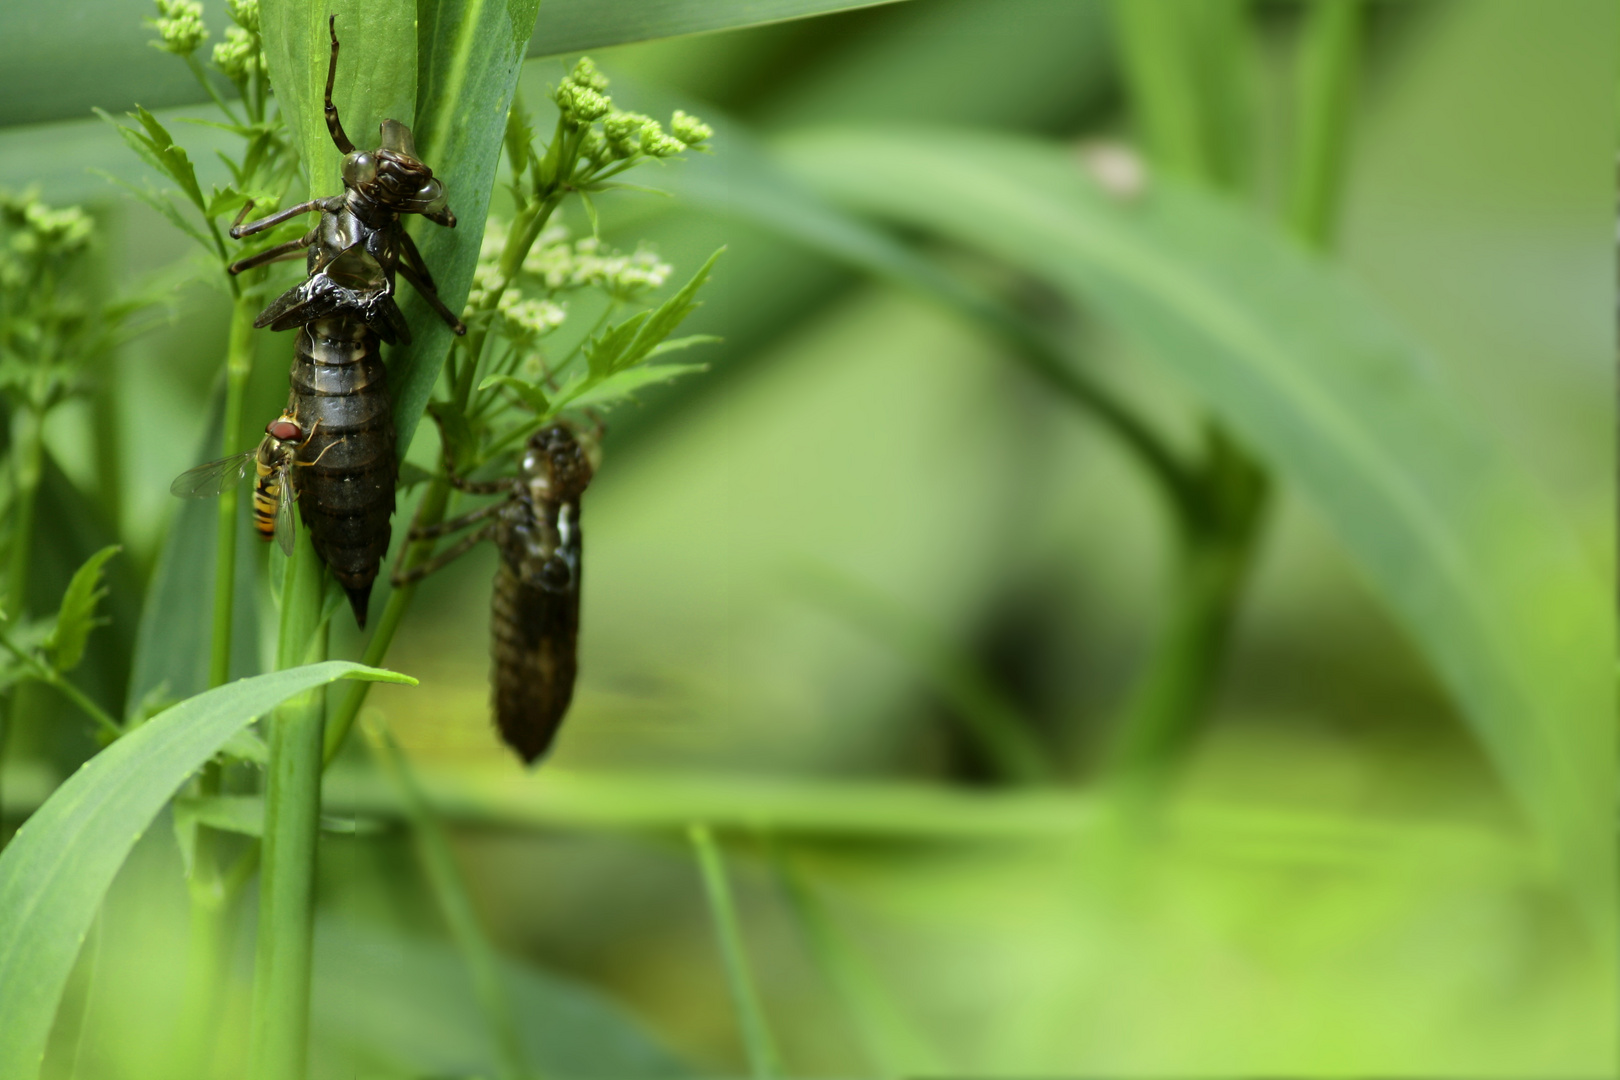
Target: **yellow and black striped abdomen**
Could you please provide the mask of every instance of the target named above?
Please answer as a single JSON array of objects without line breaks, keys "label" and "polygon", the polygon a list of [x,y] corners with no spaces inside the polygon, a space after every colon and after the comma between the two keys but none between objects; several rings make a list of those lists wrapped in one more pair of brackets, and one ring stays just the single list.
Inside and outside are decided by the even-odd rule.
[{"label": "yellow and black striped abdomen", "polygon": [[252,502],[253,525],[262,539],[269,542],[275,535],[276,521],[282,498],[282,485],[286,482],[285,471],[290,455],[288,445],[267,433],[259,446],[255,460],[255,479]]},{"label": "yellow and black striped abdomen", "polygon": [[279,506],[282,479],[280,466],[266,461],[269,438],[261,447],[256,463],[256,479],[253,494],[253,519],[254,527],[264,541],[270,541],[274,535],[275,521]]}]

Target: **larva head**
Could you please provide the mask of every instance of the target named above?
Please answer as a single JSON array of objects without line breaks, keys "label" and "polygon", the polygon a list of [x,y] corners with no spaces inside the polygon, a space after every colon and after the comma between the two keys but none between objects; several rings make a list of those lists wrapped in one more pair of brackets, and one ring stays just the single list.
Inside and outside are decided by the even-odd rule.
[{"label": "larva head", "polygon": [[380,146],[374,151],[356,150],[346,155],[343,168],[343,178],[346,186],[372,201],[398,213],[418,213],[446,227],[455,227],[455,215],[449,210],[443,184],[433,176],[431,169],[417,157],[413,136],[408,126],[396,120],[385,119],[380,126]]}]

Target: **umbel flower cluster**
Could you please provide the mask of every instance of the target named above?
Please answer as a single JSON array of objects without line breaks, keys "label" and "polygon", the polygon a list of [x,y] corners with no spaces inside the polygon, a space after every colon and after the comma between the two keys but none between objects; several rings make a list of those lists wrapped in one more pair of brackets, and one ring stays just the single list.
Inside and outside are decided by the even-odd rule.
[{"label": "umbel flower cluster", "polygon": [[[506,321],[512,337],[538,336],[563,324],[567,305],[553,300],[554,294],[584,288],[599,288],[616,301],[628,302],[667,283],[673,267],[645,247],[629,254],[608,248],[594,235],[571,240],[567,227],[557,224],[546,227],[522,262],[520,278],[504,287],[495,308]],[[493,217],[487,224],[465,317],[474,319],[502,278],[498,264],[507,242],[508,225]],[[544,290],[547,296],[533,299],[524,293],[525,286]]]},{"label": "umbel flower cluster", "polygon": [[[225,30],[225,40],[215,44],[211,56],[213,65],[234,83],[240,85],[255,74],[268,74],[260,37],[260,0],[227,0],[226,7],[233,24]],[[159,39],[150,43],[155,47],[190,60],[195,51],[209,38],[209,32],[202,18],[202,6],[195,0],[156,0],[159,18],[147,21],[159,32]]]},{"label": "umbel flower cluster", "polygon": [[606,91],[609,82],[588,57],[583,57],[558,85],[553,96],[562,116],[564,127],[582,132],[579,154],[598,169],[639,156],[659,158],[672,157],[688,149],[699,149],[713,133],[709,126],[679,110],[672,115],[669,132],[656,120],[643,114],[615,109]]}]

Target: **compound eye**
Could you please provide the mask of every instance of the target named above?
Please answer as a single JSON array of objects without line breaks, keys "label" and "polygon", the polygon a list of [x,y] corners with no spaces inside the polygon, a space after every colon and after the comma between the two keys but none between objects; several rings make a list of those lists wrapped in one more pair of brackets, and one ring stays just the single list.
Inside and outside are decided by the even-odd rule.
[{"label": "compound eye", "polygon": [[279,419],[267,425],[266,432],[271,438],[284,442],[296,441],[301,438],[302,433],[301,428],[298,424],[284,419]]},{"label": "compound eye", "polygon": [[377,173],[377,161],[371,152],[357,151],[346,156],[343,168],[343,178],[346,186],[354,187],[367,185],[375,180]]}]

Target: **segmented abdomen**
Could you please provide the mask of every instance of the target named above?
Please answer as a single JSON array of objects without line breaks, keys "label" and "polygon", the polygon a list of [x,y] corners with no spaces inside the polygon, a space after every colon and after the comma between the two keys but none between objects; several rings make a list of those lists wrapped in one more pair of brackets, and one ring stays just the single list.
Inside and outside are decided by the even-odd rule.
[{"label": "segmented abdomen", "polygon": [[579,539],[576,527],[569,550],[554,550],[550,558],[537,563],[535,546],[521,542],[534,536],[526,528],[500,536],[502,556],[495,578],[492,601],[492,674],[494,715],[504,740],[530,764],[548,750],[571,701],[577,669],[576,646],[580,610]]},{"label": "segmented abdomen", "polygon": [[268,435],[260,446],[255,460],[256,474],[252,503],[253,521],[255,529],[266,542],[273,539],[281,492],[281,471]]},{"label": "segmented abdomen", "polygon": [[370,590],[389,542],[397,471],[392,410],[378,338],[358,319],[333,316],[299,328],[288,410],[297,416],[306,436],[299,449],[293,482],[302,517],[316,551],[347,592],[359,624],[364,627]]}]

